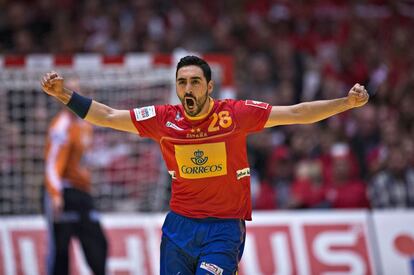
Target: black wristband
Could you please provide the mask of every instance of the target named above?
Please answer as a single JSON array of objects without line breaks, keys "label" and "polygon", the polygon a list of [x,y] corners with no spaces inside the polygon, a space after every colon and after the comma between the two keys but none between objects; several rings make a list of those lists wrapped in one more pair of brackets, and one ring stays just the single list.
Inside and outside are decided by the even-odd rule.
[{"label": "black wristband", "polygon": [[73,93],[69,101],[66,105],[69,109],[70,109],[81,118],[84,119],[86,116],[92,103],[92,99],[83,96],[73,91]]}]

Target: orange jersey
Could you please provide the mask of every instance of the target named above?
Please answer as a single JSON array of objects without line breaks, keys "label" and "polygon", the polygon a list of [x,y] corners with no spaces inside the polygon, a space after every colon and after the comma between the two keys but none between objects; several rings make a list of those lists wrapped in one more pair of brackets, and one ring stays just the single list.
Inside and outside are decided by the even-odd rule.
[{"label": "orange jersey", "polygon": [[89,173],[82,165],[81,160],[86,149],[90,146],[92,137],[92,126],[68,111],[62,111],[53,119],[48,132],[46,147],[45,164],[45,170],[46,186],[47,190],[51,196],[56,196],[60,194],[61,190],[65,187],[72,187],[86,192],[90,192],[90,177]]},{"label": "orange jersey", "polygon": [[247,159],[246,136],[250,133],[262,130],[269,116],[271,108],[268,104],[249,100],[245,101],[237,100],[215,100],[211,102],[209,113],[201,117],[193,118],[186,117],[181,105],[171,105],[151,106],[130,110],[131,118],[141,136],[152,138],[160,144],[161,150],[172,180],[172,194],[170,204],[171,210],[186,217],[199,218],[213,217],[220,218],[236,218],[251,220],[250,168]]}]

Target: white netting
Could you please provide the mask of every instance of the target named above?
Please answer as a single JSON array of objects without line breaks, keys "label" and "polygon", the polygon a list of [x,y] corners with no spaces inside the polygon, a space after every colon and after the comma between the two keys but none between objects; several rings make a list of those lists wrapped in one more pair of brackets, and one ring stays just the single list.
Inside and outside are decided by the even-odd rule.
[{"label": "white netting", "polygon": [[[42,194],[44,182],[44,148],[46,133],[49,123],[54,115],[62,108],[62,104],[41,92],[39,84],[39,79],[45,71],[41,70],[20,68],[22,69],[1,69],[0,74],[0,214],[25,214],[42,212]],[[168,190],[169,181],[160,154],[158,145],[147,139],[140,139],[137,135],[95,127],[93,147],[86,159],[93,172],[93,192],[98,208],[104,211],[135,210],[147,211],[154,210],[162,210],[168,200]],[[168,103],[173,84],[174,70],[168,67],[132,69],[109,67],[92,70],[75,71],[71,69],[56,69],[66,78],[78,77],[83,92],[92,93],[95,99],[112,107],[120,109],[129,109],[133,107]]]},{"label": "white netting", "polygon": [[[43,93],[40,89],[40,78],[49,69],[48,57],[28,56],[29,66],[18,67],[0,66],[0,214],[32,214],[41,212],[44,181],[44,149],[46,134],[51,119],[62,107],[61,103]],[[136,135],[109,129],[95,127],[93,147],[86,159],[93,172],[93,192],[98,208],[103,211],[154,211],[165,210],[168,205],[170,180],[161,157],[158,145],[148,139],[141,139]],[[175,76],[175,66],[151,65],[145,62],[139,66],[108,65],[90,66],[55,67],[55,69],[67,79],[78,79],[81,89],[81,93],[86,94],[103,103],[118,109],[128,109],[141,106],[170,103],[176,103],[174,82]],[[231,97],[234,91],[228,86],[224,87],[225,65],[215,56],[214,60],[207,59],[211,66],[215,83],[214,97]]]}]

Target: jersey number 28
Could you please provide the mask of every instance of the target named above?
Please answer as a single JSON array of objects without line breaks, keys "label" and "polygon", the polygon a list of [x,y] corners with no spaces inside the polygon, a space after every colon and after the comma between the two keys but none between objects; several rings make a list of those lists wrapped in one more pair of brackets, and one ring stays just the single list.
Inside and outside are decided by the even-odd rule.
[{"label": "jersey number 28", "polygon": [[214,132],[219,130],[221,128],[219,127],[226,128],[230,127],[232,123],[232,119],[228,111],[222,111],[217,114],[218,113],[213,113],[211,117],[213,119],[212,120],[208,128],[208,132]]}]

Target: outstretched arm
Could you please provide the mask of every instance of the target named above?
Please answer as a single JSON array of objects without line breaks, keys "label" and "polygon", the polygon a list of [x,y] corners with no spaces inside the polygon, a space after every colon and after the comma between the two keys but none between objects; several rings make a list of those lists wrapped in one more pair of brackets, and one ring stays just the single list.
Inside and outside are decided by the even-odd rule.
[{"label": "outstretched arm", "polygon": [[[85,120],[97,126],[107,127],[128,132],[137,133],[137,130],[131,120],[129,110],[117,110],[93,100],[92,101],[86,112]],[[52,72],[45,74],[41,81],[41,86],[44,92],[56,98],[64,104],[67,105],[74,94],[74,92],[64,87],[64,80],[57,72]]]},{"label": "outstretched arm", "polygon": [[265,128],[279,125],[300,124],[307,124],[317,122],[339,113],[356,107],[360,107],[364,105],[368,102],[369,96],[365,88],[359,84],[355,84],[348,93],[347,97],[330,100],[323,100],[308,102],[287,106],[273,106],[267,122],[266,121]]}]

